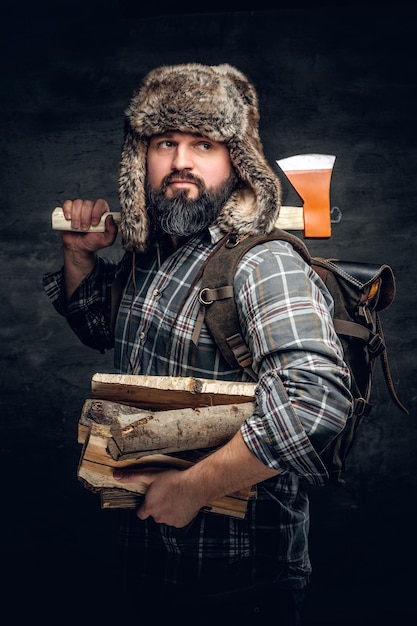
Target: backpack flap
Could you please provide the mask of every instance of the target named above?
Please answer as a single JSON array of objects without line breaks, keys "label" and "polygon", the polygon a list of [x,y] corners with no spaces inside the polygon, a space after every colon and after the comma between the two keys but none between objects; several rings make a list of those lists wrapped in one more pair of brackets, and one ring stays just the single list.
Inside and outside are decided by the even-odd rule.
[{"label": "backpack flap", "polygon": [[329,260],[325,263],[332,267],[332,271],[337,273],[347,281],[356,286],[362,293],[362,297],[366,306],[372,310],[380,311],[387,308],[394,300],[396,293],[395,279],[393,271],[391,267],[385,264],[381,265],[375,264]]},{"label": "backpack flap", "polygon": [[377,311],[383,310],[389,306],[395,297],[395,281],[392,269],[386,265],[348,262],[330,259],[313,258],[312,265],[331,292],[334,302],[334,319],[338,334],[356,337],[371,345],[371,350],[377,357],[385,348],[380,336],[378,341],[376,337],[378,332],[376,316]]}]

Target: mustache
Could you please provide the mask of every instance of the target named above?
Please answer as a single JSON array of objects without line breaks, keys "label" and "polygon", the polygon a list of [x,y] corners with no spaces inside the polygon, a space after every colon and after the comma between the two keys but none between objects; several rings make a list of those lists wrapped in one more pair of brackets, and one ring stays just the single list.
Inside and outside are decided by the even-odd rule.
[{"label": "mustache", "polygon": [[194,183],[200,190],[204,189],[204,185],[203,181],[199,178],[195,176],[187,170],[176,170],[167,175],[162,181],[161,186],[161,190],[165,191],[168,185],[173,182],[178,181],[182,181],[186,180]]}]

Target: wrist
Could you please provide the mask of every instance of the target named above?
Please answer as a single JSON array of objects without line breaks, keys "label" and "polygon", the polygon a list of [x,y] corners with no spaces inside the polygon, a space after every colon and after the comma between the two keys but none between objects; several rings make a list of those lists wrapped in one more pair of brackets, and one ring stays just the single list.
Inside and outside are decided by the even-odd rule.
[{"label": "wrist", "polygon": [[76,249],[74,248],[64,247],[63,251],[64,257],[64,261],[66,266],[71,266],[77,269],[78,272],[86,275],[90,273],[94,267],[96,262],[96,255],[95,251],[88,251]]},{"label": "wrist", "polygon": [[66,290],[66,294],[67,302],[71,297],[80,284],[94,269],[96,261],[96,256],[95,252],[82,252],[74,250],[64,249],[64,275]]}]

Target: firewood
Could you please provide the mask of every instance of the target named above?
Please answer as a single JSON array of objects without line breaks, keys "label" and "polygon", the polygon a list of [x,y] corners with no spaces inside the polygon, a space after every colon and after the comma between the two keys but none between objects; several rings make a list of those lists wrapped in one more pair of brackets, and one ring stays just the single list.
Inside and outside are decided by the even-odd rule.
[{"label": "firewood", "polygon": [[[256,497],[256,491],[254,488],[247,491],[217,499],[208,505],[202,508],[202,512],[230,516],[240,519],[244,519],[247,512],[248,501]],[[107,489],[105,488],[100,491],[100,496],[101,508],[106,509],[136,509],[141,503],[143,496],[138,494],[119,489]]]},{"label": "firewood", "polygon": [[[91,386],[93,398],[85,401],[78,426],[78,440],[83,446],[77,474],[84,487],[100,494],[102,508],[135,508],[146,491],[147,484],[124,484],[123,490],[113,476],[114,467],[157,468],[170,468],[185,469],[206,456],[233,436],[243,421],[254,409],[254,383],[239,383],[192,378],[161,376],[137,376],[98,373],[93,376]],[[248,500],[256,496],[256,487],[251,486],[212,502],[201,510],[206,512],[229,515],[243,518],[246,514]]]},{"label": "firewood", "polygon": [[[185,451],[178,456],[159,454],[149,455],[136,459],[117,461],[112,458],[108,451],[108,440],[111,436],[109,425],[91,423],[88,437],[84,444],[78,468],[77,476],[85,488],[100,494],[102,508],[132,508],[140,502],[140,498],[146,491],[148,485],[144,482],[132,484],[127,482],[120,490],[120,482],[113,477],[114,467],[147,468],[152,467],[185,469],[207,454],[207,451],[190,451],[189,460]],[[209,503],[203,510],[207,512],[229,515],[243,518],[247,509],[247,501],[255,496],[255,487],[251,486]]]},{"label": "firewood", "polygon": [[149,410],[101,399],[87,399],[84,403],[78,424],[78,443],[83,444],[87,438],[90,427],[92,423],[101,424],[110,426],[116,419],[126,421],[127,424],[130,421],[136,421],[140,415],[147,415]]},{"label": "firewood", "polygon": [[143,496],[122,489],[110,488],[102,488],[100,491],[100,498],[101,508],[106,509],[134,509],[138,508],[143,498]]},{"label": "firewood", "polygon": [[222,405],[203,407],[192,409],[188,408],[166,411],[148,412],[144,415],[139,414],[133,422],[133,415],[129,415],[129,421],[122,420],[124,416],[116,417],[109,428],[115,445],[108,450],[114,458],[126,458],[133,454],[137,458],[150,454],[160,453],[164,454],[181,451],[215,447],[225,443],[235,435],[244,420],[252,414],[254,409],[254,403],[244,403],[235,405]]},{"label": "firewood", "polygon": [[196,407],[249,402],[254,400],[255,383],[220,381],[187,377],[154,376],[95,373],[92,378],[91,387],[93,397],[126,404],[132,406],[155,410],[159,409],[192,408]]},{"label": "firewood", "polygon": [[79,423],[79,443],[83,442],[91,423],[109,425],[111,436],[108,441],[108,451],[115,460],[123,458],[137,458],[150,454],[175,452],[187,450],[216,447],[229,440],[237,431],[244,420],[253,412],[254,403],[245,403],[234,405],[220,405],[196,408],[175,409],[167,411],[149,411],[108,401],[90,399],[85,401]]}]

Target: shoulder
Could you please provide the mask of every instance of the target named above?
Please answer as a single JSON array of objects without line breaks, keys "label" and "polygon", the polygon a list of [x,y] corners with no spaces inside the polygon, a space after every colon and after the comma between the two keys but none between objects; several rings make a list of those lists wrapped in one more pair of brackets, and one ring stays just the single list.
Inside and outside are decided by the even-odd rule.
[{"label": "shoulder", "polygon": [[310,267],[306,260],[293,246],[290,242],[278,239],[269,241],[258,244],[246,252],[238,265],[237,272],[253,272],[255,268],[263,273],[275,269],[281,268],[281,271],[293,271],[297,269],[302,272],[309,273]]},{"label": "shoulder", "polygon": [[291,293],[294,298],[306,297],[318,301],[324,301],[327,307],[333,307],[332,298],[327,288],[318,275],[311,266],[294,248],[289,242],[280,240],[272,240],[253,247],[244,255],[237,266],[234,282],[234,290],[238,297],[245,293],[259,294],[263,290],[273,293],[282,295]]}]

